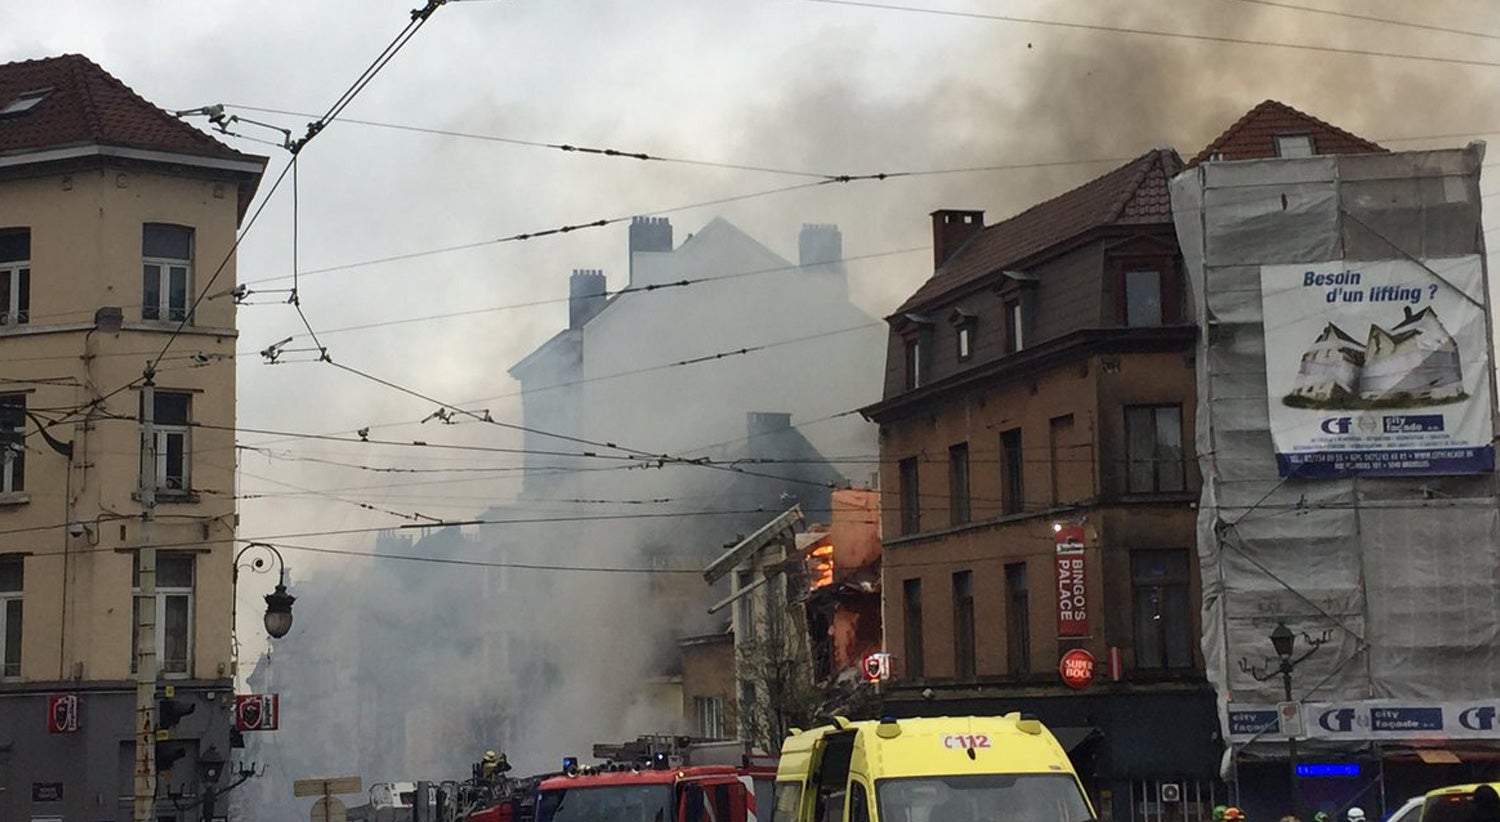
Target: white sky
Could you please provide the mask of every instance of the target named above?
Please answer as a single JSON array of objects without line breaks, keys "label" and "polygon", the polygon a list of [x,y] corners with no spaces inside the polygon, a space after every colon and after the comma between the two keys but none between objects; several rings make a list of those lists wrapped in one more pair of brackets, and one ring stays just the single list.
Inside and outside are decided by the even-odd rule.
[{"label": "white sky", "polygon": [[[347,111],[348,118],[719,161],[851,174],[1131,156],[1169,144],[1189,156],[1258,101],[1273,97],[1397,149],[1463,145],[1467,136],[1500,129],[1495,68],[1151,37],[783,0],[532,0],[467,0],[446,5]],[[597,157],[338,123],[309,145],[301,160],[301,267],[314,269],[777,188],[802,178]],[[11,2],[0,13],[0,62],[79,51],[169,111],[225,103],[321,114],[404,24],[415,0],[172,0]],[[301,301],[316,330],[564,296],[573,267],[605,268],[613,288],[624,284],[625,228],[615,226],[306,277]],[[990,222],[1110,169],[1107,163],[833,186],[671,215],[679,241],[717,214],[734,221],[791,260],[801,222],[840,223],[848,256],[926,245],[933,208],[985,208]],[[240,426],[325,433],[405,420],[376,436],[514,446],[518,440],[491,426],[415,426],[434,406],[315,363],[265,366],[254,352],[301,329],[282,293],[240,312]],[[1500,62],[1500,41],[1336,18],[1235,0],[909,0],[927,7]],[[564,303],[324,337],[333,358],[454,403],[513,392],[505,369],[566,323]],[[241,493],[284,491],[262,477],[315,489],[387,486],[402,478],[284,459],[297,456],[406,466],[515,464],[512,457],[282,441],[276,458],[244,454]],[[242,537],[397,524],[402,520],[320,497],[244,501]],[[466,479],[463,484],[348,491],[347,498],[397,510],[462,517],[514,492],[513,484]],[[1500,34],[1500,5],[1482,0],[1422,3],[1286,0],[1296,4]],[[856,302],[882,316],[930,274],[930,253],[921,252],[850,267]],[[290,273],[290,190],[282,190],[247,236],[239,261],[243,282]],[[264,193],[285,159],[284,151],[233,140],[238,149],[273,155]],[[480,404],[502,419],[520,421],[514,397]],[[231,110],[301,131],[308,118]],[[245,586],[242,616],[259,621],[261,591]],[[367,538],[323,538],[330,547],[364,548]],[[296,554],[293,565],[306,569],[318,561]]]}]

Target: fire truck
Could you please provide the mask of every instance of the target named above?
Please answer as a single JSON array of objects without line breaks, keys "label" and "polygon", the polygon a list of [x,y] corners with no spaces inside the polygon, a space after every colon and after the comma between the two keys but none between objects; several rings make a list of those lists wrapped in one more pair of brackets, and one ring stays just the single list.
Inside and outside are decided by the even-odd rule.
[{"label": "fire truck", "polygon": [[649,736],[619,745],[595,745],[594,758],[603,761],[596,765],[581,765],[575,757],[564,758],[562,775],[543,780],[538,786],[534,822],[755,822],[768,818],[775,775],[775,759],[754,756],[740,743],[694,743],[689,737]]}]

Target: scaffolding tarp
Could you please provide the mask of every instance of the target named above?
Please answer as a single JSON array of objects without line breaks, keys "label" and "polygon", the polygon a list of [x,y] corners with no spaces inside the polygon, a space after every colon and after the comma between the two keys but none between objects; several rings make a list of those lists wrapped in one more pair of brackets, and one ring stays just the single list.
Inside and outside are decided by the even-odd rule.
[{"label": "scaffolding tarp", "polygon": [[[1203,650],[1219,701],[1223,739],[1250,745],[1258,736],[1284,738],[1276,713],[1283,689],[1269,635],[1280,622],[1298,638],[1293,700],[1340,712],[1329,723],[1371,723],[1374,710],[1439,706],[1420,715],[1443,726],[1423,733],[1500,741],[1500,728],[1446,728],[1466,709],[1494,704],[1500,691],[1500,520],[1490,448],[1495,428],[1491,303],[1484,256],[1479,177],[1485,147],[1477,142],[1464,149],[1205,163],[1181,173],[1172,183],[1173,209],[1199,328],[1197,446],[1203,481],[1197,534],[1203,593]],[[1285,455],[1411,449],[1442,441],[1442,435],[1473,459],[1442,462],[1453,450],[1393,459],[1316,457],[1317,470]],[[1339,735],[1319,725],[1320,714],[1303,713],[1301,734],[1337,742]],[[1363,292],[1363,298],[1327,300],[1330,286]],[[1313,285],[1300,300],[1286,296],[1312,273]],[[1432,435],[1390,441],[1385,433]]]}]

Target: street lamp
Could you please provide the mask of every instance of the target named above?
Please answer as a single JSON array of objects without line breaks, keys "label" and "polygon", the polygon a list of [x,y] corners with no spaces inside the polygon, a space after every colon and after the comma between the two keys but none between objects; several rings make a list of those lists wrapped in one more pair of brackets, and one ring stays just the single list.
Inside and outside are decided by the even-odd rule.
[{"label": "street lamp", "polygon": [[[1294,668],[1330,639],[1326,632],[1320,639],[1304,635],[1310,649],[1294,659],[1296,635],[1280,620],[1269,636],[1270,641],[1277,658],[1277,668],[1268,671],[1259,666],[1252,666],[1244,659],[1240,659],[1240,668],[1260,683],[1281,675],[1285,703],[1293,704],[1292,675]],[[1292,816],[1302,819],[1302,806],[1298,768],[1299,759],[1296,735],[1287,733]]]},{"label": "street lamp", "polygon": [[[257,548],[268,552],[275,557],[279,566],[279,580],[273,592],[264,597],[267,607],[264,619],[265,629],[271,638],[282,638],[289,632],[293,621],[292,606],[297,598],[287,592],[285,582],[285,566],[284,559],[276,548],[268,543],[251,542],[236,555],[234,565],[234,579],[237,584],[240,559],[246,552]],[[269,559],[264,556],[257,556],[247,566],[256,573],[269,573]]]}]

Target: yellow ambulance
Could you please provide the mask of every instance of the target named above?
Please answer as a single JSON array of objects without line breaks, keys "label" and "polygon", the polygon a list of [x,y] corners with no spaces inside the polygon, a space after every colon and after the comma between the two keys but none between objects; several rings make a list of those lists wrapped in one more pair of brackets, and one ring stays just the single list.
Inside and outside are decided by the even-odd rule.
[{"label": "yellow ambulance", "polygon": [[1095,814],[1063,749],[1039,721],[1011,714],[1001,717],[935,717],[852,722],[837,717],[831,725],[792,733],[785,742],[778,767],[770,822],[1020,822],[1089,822]]}]

